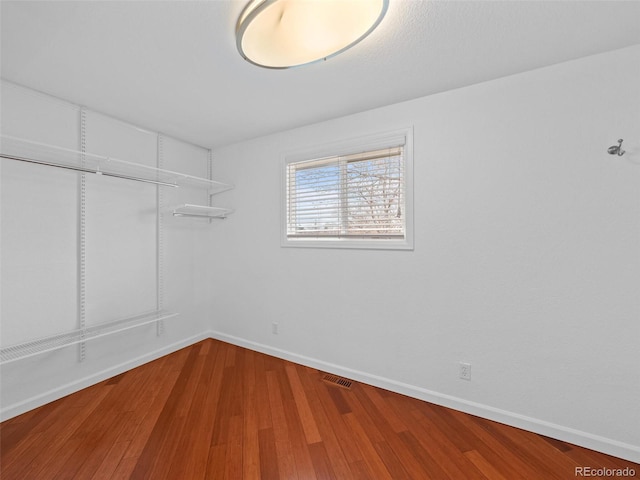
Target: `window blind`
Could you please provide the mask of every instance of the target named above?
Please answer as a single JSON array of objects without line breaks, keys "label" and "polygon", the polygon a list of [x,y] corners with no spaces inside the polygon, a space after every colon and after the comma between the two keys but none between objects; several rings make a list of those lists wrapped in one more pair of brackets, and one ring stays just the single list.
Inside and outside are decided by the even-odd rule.
[{"label": "window blind", "polygon": [[287,195],[287,237],[324,239],[337,238],[378,239],[404,239],[406,230],[405,203],[405,174],[404,145],[324,158],[288,163],[286,171]]}]

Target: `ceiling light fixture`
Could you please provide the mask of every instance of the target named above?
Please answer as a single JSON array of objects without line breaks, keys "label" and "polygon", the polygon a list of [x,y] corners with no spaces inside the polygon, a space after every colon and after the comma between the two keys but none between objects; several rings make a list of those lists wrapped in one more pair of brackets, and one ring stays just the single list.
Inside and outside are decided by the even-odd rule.
[{"label": "ceiling light fixture", "polygon": [[236,41],[239,52],[247,61],[262,67],[280,69],[303,65],[327,59],[344,51],[358,43],[373,31],[381,21],[387,11],[389,0],[251,0],[242,12],[238,20],[236,30]]}]

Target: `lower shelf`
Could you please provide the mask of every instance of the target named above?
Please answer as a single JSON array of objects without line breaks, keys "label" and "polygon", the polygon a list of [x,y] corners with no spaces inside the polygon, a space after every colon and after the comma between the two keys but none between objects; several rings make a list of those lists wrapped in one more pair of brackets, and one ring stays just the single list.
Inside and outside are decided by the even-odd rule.
[{"label": "lower shelf", "polygon": [[106,322],[81,329],[74,330],[69,332],[49,336],[15,345],[0,348],[0,364],[4,364],[66,347],[75,344],[145,325],[157,322],[177,316],[177,313],[164,312],[160,311],[136,316],[114,321]]}]

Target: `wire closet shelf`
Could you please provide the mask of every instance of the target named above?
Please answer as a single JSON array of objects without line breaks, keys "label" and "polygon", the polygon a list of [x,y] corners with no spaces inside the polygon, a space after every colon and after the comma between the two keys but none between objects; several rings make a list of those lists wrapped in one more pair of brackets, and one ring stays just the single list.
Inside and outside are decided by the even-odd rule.
[{"label": "wire closet shelf", "polygon": [[172,214],[177,217],[192,217],[197,218],[220,219],[225,219],[229,213],[233,213],[233,209],[218,207],[188,204],[183,204],[173,209]]},{"label": "wire closet shelf", "polygon": [[206,188],[211,195],[223,192],[232,189],[232,185],[217,181],[164,169],[157,168],[106,156],[74,150],[4,135],[0,135],[0,157],[7,159],[72,170],[83,173],[89,173],[172,187],[187,187]]},{"label": "wire closet shelf", "polygon": [[0,364],[4,364],[60,349],[89,340],[95,339],[145,325],[155,323],[177,316],[178,313],[157,311],[153,312],[108,322],[98,324],[84,328],[40,338],[35,340],[0,348]]}]

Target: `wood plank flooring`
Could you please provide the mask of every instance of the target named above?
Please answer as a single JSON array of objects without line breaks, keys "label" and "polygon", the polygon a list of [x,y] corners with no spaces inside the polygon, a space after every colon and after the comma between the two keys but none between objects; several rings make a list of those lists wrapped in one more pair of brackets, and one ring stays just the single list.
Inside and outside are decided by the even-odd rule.
[{"label": "wood plank flooring", "polygon": [[88,479],[176,479],[180,480],[221,479],[380,480],[385,479],[453,480],[480,479],[576,479],[576,467],[636,470],[635,478],[640,478],[640,465],[356,382],[349,390],[322,381],[322,372],[221,342],[206,340],[0,424],[1,479],[6,480]]}]

